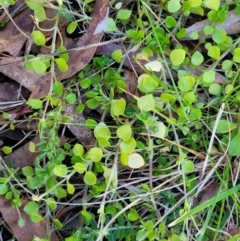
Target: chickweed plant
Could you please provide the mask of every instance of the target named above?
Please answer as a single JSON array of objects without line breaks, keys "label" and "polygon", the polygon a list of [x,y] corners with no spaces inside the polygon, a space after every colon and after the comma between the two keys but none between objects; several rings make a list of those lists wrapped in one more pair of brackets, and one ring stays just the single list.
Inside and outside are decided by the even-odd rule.
[{"label": "chickweed plant", "polygon": [[[25,166],[19,170],[8,166],[2,159],[0,194],[12,201],[12,207],[18,209],[22,206],[21,197],[26,197],[30,200],[23,209],[34,223],[44,219],[51,223],[51,231],[59,235],[59,240],[72,241],[79,240],[98,241],[135,240],[139,241],[166,240],[178,241],[193,240],[238,240],[239,235],[232,232],[233,227],[238,228],[239,208],[239,158],[240,150],[239,107],[240,97],[239,84],[240,42],[239,33],[230,35],[224,25],[228,20],[228,15],[231,10],[236,18],[240,18],[240,1],[200,0],[150,0],[110,1],[108,22],[105,39],[110,40],[119,37],[126,37],[124,43],[118,43],[126,48],[138,50],[133,53],[135,60],[142,68],[142,72],[135,75],[137,80],[125,77],[124,61],[128,58],[121,48],[105,55],[93,57],[92,61],[77,74],[68,80],[58,81],[55,76],[56,69],[63,72],[68,70],[68,51],[63,41],[56,47],[56,39],[62,39],[58,24],[59,17],[63,15],[69,22],[66,31],[70,35],[89,21],[94,5],[92,0],[77,1],[74,7],[67,1],[26,1],[27,7],[33,10],[33,20],[36,27],[31,36],[35,45],[49,48],[49,54],[34,55],[31,52],[23,58],[26,69],[34,71],[38,74],[52,73],[50,92],[42,98],[30,98],[26,103],[34,110],[28,117],[28,121],[38,120],[39,143],[29,142],[29,151],[38,153],[33,166]],[[63,143],[60,137],[65,135],[66,125],[83,126],[94,134],[94,140],[88,148],[80,141],[69,137]],[[50,47],[43,30],[38,24],[46,20],[45,7],[51,7],[56,10],[55,23],[52,32],[52,39]],[[72,123],[72,117],[63,112],[68,105],[74,105],[78,115],[85,115],[85,121],[81,123]],[[189,26],[201,20],[208,20],[203,27],[189,30]],[[6,155],[12,152],[12,146],[3,146],[2,150]],[[7,7],[16,2],[0,0],[1,6]],[[137,87],[137,94],[129,91],[128,82]],[[19,214],[19,225],[24,227],[25,223]],[[36,237],[33,240],[50,240],[47,233],[45,239]],[[211,184],[215,184],[215,191],[211,190]]]}]

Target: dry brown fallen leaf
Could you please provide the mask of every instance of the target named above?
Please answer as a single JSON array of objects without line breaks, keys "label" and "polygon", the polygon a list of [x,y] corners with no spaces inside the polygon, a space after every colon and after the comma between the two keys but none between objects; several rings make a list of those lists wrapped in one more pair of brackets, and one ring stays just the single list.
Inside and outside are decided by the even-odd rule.
[{"label": "dry brown fallen leaf", "polygon": [[34,23],[31,17],[32,12],[29,8],[25,8],[25,9],[17,14],[13,19],[15,23],[21,30],[21,31],[25,33],[25,35],[22,34],[11,21],[7,21],[9,22],[0,30],[0,53],[10,54],[10,55],[14,57],[18,56],[25,43],[27,39],[28,38],[24,35],[30,36],[32,29],[33,31]]},{"label": "dry brown fallen leaf", "polygon": [[[34,237],[35,236],[41,238],[45,238],[49,235],[47,235],[48,230],[47,225],[48,225],[46,221],[44,220],[38,223],[33,223],[30,219],[28,215],[23,211],[24,206],[27,204],[27,200],[22,199],[23,204],[19,209],[21,216],[25,221],[25,225],[23,227],[19,227],[18,222],[19,218],[19,214],[17,210],[11,206],[11,201],[6,199],[2,196],[0,196],[0,211],[2,214],[3,218],[10,228],[14,236],[19,241],[32,241]],[[57,236],[53,233],[51,235],[51,241],[56,241],[58,240]]]},{"label": "dry brown fallen leaf", "polygon": [[[233,10],[228,12],[227,18],[225,22],[221,24],[218,24],[214,27],[218,27],[223,29],[226,31],[227,35],[234,35],[240,33],[240,15],[237,15]],[[206,19],[196,23],[186,29],[187,33],[182,39],[181,37],[181,41],[185,40],[192,40],[190,37],[190,35],[194,32],[198,32],[199,36],[201,36],[201,39],[206,39],[211,38],[211,35],[206,35],[203,30],[205,26],[210,25],[211,25],[210,21]]]}]

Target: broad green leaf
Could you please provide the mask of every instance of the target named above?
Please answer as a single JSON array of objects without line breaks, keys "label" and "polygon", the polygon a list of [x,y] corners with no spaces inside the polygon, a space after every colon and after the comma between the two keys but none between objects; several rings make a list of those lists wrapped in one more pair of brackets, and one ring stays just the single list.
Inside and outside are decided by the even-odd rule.
[{"label": "broad green leaf", "polygon": [[182,49],[173,49],[175,50],[171,51],[170,56],[171,61],[173,65],[177,66],[182,64],[184,60],[186,55],[186,51]]},{"label": "broad green leaf", "polygon": [[55,81],[53,85],[53,91],[56,95],[60,97],[61,95],[62,97],[63,91],[63,84],[59,81]]},{"label": "broad green leaf", "polygon": [[39,4],[36,0],[36,2],[30,1],[25,1],[26,5],[31,9],[33,10],[37,10],[42,6],[40,5],[41,3],[40,1]]},{"label": "broad green leaf", "polygon": [[63,58],[57,58],[53,61],[55,61],[58,67],[61,72],[66,72],[68,70],[68,66],[66,62]]},{"label": "broad green leaf", "polygon": [[41,74],[46,73],[47,67],[44,61],[42,60],[33,60],[35,61],[31,61],[31,64],[32,68],[36,73]]},{"label": "broad green leaf", "polygon": [[6,184],[0,184],[0,195],[6,194],[8,192],[8,188]]},{"label": "broad green leaf", "polygon": [[211,70],[209,71],[205,71],[202,76],[202,78],[203,84],[208,86],[210,86],[208,85],[213,83],[215,79],[216,73],[216,72]]},{"label": "broad green leaf", "polygon": [[48,197],[50,198],[47,198],[46,202],[48,206],[50,209],[51,210],[53,211],[54,210],[57,208],[57,204],[54,198],[52,197]]},{"label": "broad green leaf", "polygon": [[33,31],[32,34],[33,42],[38,46],[42,46],[46,44],[46,40],[45,37],[41,31],[37,30],[35,31]]},{"label": "broad green leaf", "polygon": [[220,51],[219,47],[215,46],[210,46],[208,49],[208,53],[207,53],[209,57],[214,58],[212,59],[218,60],[220,57]]},{"label": "broad green leaf", "polygon": [[35,202],[28,202],[25,206],[23,210],[28,214],[30,215],[34,213],[38,213],[39,209],[39,205]]},{"label": "broad green leaf", "polygon": [[132,130],[130,125],[124,125],[120,126],[117,130],[117,136],[124,141],[128,141],[132,135]]},{"label": "broad green leaf", "polygon": [[240,63],[240,46],[239,48],[235,48],[233,51],[233,61],[237,63]]},{"label": "broad green leaf", "polygon": [[68,34],[72,34],[76,29],[78,24],[77,21],[72,21],[67,27],[67,32]]},{"label": "broad green leaf", "polygon": [[31,152],[35,152],[35,143],[31,141],[29,143],[29,151]]},{"label": "broad green leaf", "polygon": [[183,171],[186,173],[190,173],[194,172],[194,165],[193,161],[188,160],[184,160],[186,161],[183,161],[182,166]]},{"label": "broad green leaf", "polygon": [[61,177],[65,177],[67,175],[68,171],[68,169],[66,165],[62,164],[60,165],[56,165],[53,170],[53,173],[57,176]]},{"label": "broad green leaf", "polygon": [[127,166],[128,164],[128,156],[125,152],[121,152],[120,159],[120,161],[123,166]]},{"label": "broad green leaf", "polygon": [[132,222],[133,222],[139,219],[139,215],[137,211],[135,209],[131,209],[128,213],[128,215],[127,216],[129,221]]},{"label": "broad green leaf", "polygon": [[26,166],[22,168],[22,172],[24,176],[29,177],[33,176],[34,175],[34,171],[32,167],[30,166]]},{"label": "broad green leaf", "polygon": [[74,104],[75,103],[77,98],[76,99],[76,94],[72,93],[71,93],[67,95],[65,99],[66,99],[66,101],[70,104]]},{"label": "broad green leaf", "polygon": [[181,91],[187,92],[191,90],[192,90],[193,87],[195,83],[195,77],[190,75],[186,75],[186,76],[181,77],[178,82],[178,86]]},{"label": "broad green leaf", "polygon": [[[52,219],[53,222],[58,229],[61,229],[63,226],[63,224],[57,219]],[[44,241],[44,240],[43,239],[43,241]]]},{"label": "broad green leaf", "polygon": [[74,194],[75,190],[74,186],[70,183],[68,181],[67,183],[67,192],[70,194]]},{"label": "broad green leaf", "polygon": [[107,27],[105,31],[108,32],[113,32],[118,30],[118,29],[114,20],[112,19],[114,18],[108,18]]},{"label": "broad green leaf", "polygon": [[138,88],[141,92],[148,93],[152,92],[158,87],[158,83],[151,75],[147,74],[143,74],[139,76],[138,81]]},{"label": "broad green leaf", "polygon": [[238,156],[240,153],[239,142],[240,144],[240,131],[238,131],[238,132],[233,138],[230,143],[228,151],[229,155],[234,156]]},{"label": "broad green leaf", "polygon": [[85,127],[89,129],[93,129],[98,125],[96,121],[92,119],[86,119],[84,125],[85,123]]},{"label": "broad green leaf", "polygon": [[193,40],[195,40],[199,39],[199,35],[197,31],[195,31],[190,34],[190,38]]},{"label": "broad green leaf", "polygon": [[103,155],[102,149],[101,149],[97,147],[94,147],[90,149],[86,154],[85,158],[90,160],[94,162],[98,162],[102,159]]},{"label": "broad green leaf", "polygon": [[167,28],[172,28],[176,26],[177,22],[174,17],[170,16],[167,16],[165,19],[165,24]]},{"label": "broad green leaf", "polygon": [[114,116],[118,116],[123,115],[125,110],[126,104],[125,100],[122,98],[116,100],[112,100],[111,107],[111,115]]},{"label": "broad green leaf", "polygon": [[76,112],[77,114],[81,114],[85,108],[85,105],[84,104],[80,104],[76,106]]},{"label": "broad green leaf", "polygon": [[119,49],[115,50],[114,50],[111,55],[112,59],[116,61],[118,63],[120,63],[122,58],[122,51]]},{"label": "broad green leaf", "polygon": [[34,99],[30,98],[26,103],[33,109],[41,109],[43,104],[42,100],[38,99]]},{"label": "broad green leaf", "polygon": [[137,104],[138,106],[141,111],[143,111],[147,112],[153,110],[155,106],[155,100],[152,94],[148,94],[148,95],[143,96],[139,98],[138,97]]},{"label": "broad green leaf", "polygon": [[73,167],[74,169],[74,170],[78,172],[80,174],[84,173],[86,169],[86,166],[84,164],[80,163],[76,163],[76,165],[75,163]]},{"label": "broad green leaf", "polygon": [[89,171],[87,171],[84,176],[84,183],[85,183],[90,186],[95,185],[97,181],[97,177],[96,176],[93,172]]},{"label": "broad green leaf", "polygon": [[111,133],[108,127],[105,123],[101,122],[95,127],[94,132],[94,136],[98,139],[100,137],[104,138],[104,137],[108,139],[111,137]]},{"label": "broad green leaf", "polygon": [[117,19],[124,20],[125,20],[129,19],[132,13],[133,12],[127,9],[120,9],[117,13]]},{"label": "broad green leaf", "polygon": [[204,0],[203,2],[203,6],[212,10],[213,10],[217,11],[220,5],[220,0]]},{"label": "broad green leaf", "polygon": [[134,138],[133,137],[129,138],[127,141],[123,141],[120,143],[120,147],[121,151],[125,152],[123,153],[129,154],[131,153],[135,150],[136,146],[136,142]]},{"label": "broad green leaf", "polygon": [[195,51],[191,58],[191,63],[196,66],[199,66],[203,63],[204,59],[203,55],[198,51]]},{"label": "broad green leaf", "polygon": [[209,88],[209,93],[213,95],[217,95],[216,96],[221,94],[221,90],[222,88],[220,84],[214,83],[210,85]]},{"label": "broad green leaf", "polygon": [[[222,134],[224,133],[228,133],[235,129],[237,126],[237,124],[230,122],[226,120],[223,119],[218,121],[217,126],[216,133]],[[216,123],[216,121],[211,121],[209,127],[210,127],[212,131]]]},{"label": "broad green leaf", "polygon": [[202,0],[188,0],[188,2],[191,8],[195,8],[201,6],[202,2]]},{"label": "broad green leaf", "polygon": [[180,0],[171,0],[168,2],[167,9],[170,13],[175,13],[181,9],[181,7]]},{"label": "broad green leaf", "polygon": [[47,19],[44,8],[41,6],[40,6],[35,10],[34,11],[34,15],[35,19],[39,22],[45,21]]},{"label": "broad green leaf", "polygon": [[160,98],[161,98],[162,101],[166,102],[175,103],[176,99],[177,98],[173,95],[168,93],[162,93]]},{"label": "broad green leaf", "polygon": [[37,223],[43,220],[43,218],[40,214],[36,213],[32,213],[28,215],[30,216],[30,218],[33,223]]},{"label": "broad green leaf", "polygon": [[84,149],[82,145],[77,143],[76,143],[73,148],[73,154],[76,156],[82,157],[84,153]]},{"label": "broad green leaf", "polygon": [[197,98],[194,92],[193,91],[189,91],[191,92],[187,92],[186,95],[185,93],[183,98],[185,103],[191,104],[196,102]]},{"label": "broad green leaf", "polygon": [[[66,52],[64,53],[60,53],[59,56],[61,58],[65,60],[65,62],[68,62],[69,58],[69,54]],[[57,48],[57,52],[59,52],[67,51],[66,47],[62,45]]]},{"label": "broad green leaf", "polygon": [[147,70],[157,72],[164,71],[164,68],[162,62],[157,60],[153,60],[155,61],[152,61],[144,65]]},{"label": "broad green leaf", "polygon": [[145,164],[143,157],[139,154],[137,153],[133,153],[129,155],[128,158],[128,166],[134,169],[140,168],[144,166]]},{"label": "broad green leaf", "polygon": [[161,122],[157,121],[153,129],[152,131],[151,129],[151,134],[155,136],[153,137],[157,137],[162,138],[166,137],[167,131],[167,127],[165,126],[163,122]]},{"label": "broad green leaf", "polygon": [[92,109],[96,109],[99,105],[100,103],[97,99],[93,98],[88,100],[87,100],[85,104],[86,104],[88,108]]},{"label": "broad green leaf", "polygon": [[227,36],[226,31],[222,28],[220,28],[216,27],[213,32],[212,34],[212,38],[214,42],[218,44],[222,43],[226,40]]},{"label": "broad green leaf", "polygon": [[12,148],[8,146],[4,146],[3,145],[2,150],[4,153],[4,154],[8,155],[8,154],[12,153]]}]

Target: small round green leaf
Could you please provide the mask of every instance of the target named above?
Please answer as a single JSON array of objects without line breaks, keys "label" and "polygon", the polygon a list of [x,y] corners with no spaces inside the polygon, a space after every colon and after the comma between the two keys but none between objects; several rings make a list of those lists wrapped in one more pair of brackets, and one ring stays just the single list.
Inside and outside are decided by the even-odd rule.
[{"label": "small round green leaf", "polygon": [[125,100],[122,97],[121,99],[113,100],[112,99],[111,108],[111,115],[114,116],[118,116],[123,115],[125,110],[126,104]]},{"label": "small round green leaf", "polygon": [[68,34],[72,34],[76,29],[78,24],[77,25],[77,21],[72,21],[67,27],[67,32]]},{"label": "small round green leaf", "polygon": [[128,158],[128,166],[134,169],[140,168],[144,166],[145,164],[143,157],[139,154],[137,153],[133,153],[129,155]]},{"label": "small round green leaf", "polygon": [[222,89],[220,84],[214,83],[210,85],[209,89],[209,93],[213,95],[217,95],[216,96],[221,94],[221,89]]},{"label": "small round green leaf", "polygon": [[122,51],[119,49],[115,50],[114,50],[111,55],[112,59],[116,61],[118,63],[120,63],[122,58]]},{"label": "small round green leaf", "polygon": [[62,97],[63,91],[63,84],[59,81],[55,81],[53,85],[53,91],[56,95],[60,97],[61,95]]},{"label": "small round green leaf", "polygon": [[25,206],[23,210],[28,214],[30,215],[34,213],[38,213],[39,209],[39,205],[35,202],[28,202]]},{"label": "small round green leaf", "polygon": [[128,213],[127,218],[128,216],[129,221],[133,222],[137,220],[138,218],[139,220],[139,215],[137,211],[135,209],[131,209]]},{"label": "small round green leaf", "polygon": [[89,171],[87,171],[84,176],[84,181],[87,185],[92,186],[90,185],[95,185],[97,181],[97,177],[96,176],[93,172]]},{"label": "small round green leaf", "polygon": [[209,57],[214,58],[212,59],[218,60],[220,57],[220,51],[219,47],[215,46],[209,46],[208,51],[208,53],[207,53]]},{"label": "small round green leaf", "polygon": [[35,99],[29,98],[27,102],[26,103],[33,109],[41,109],[43,104],[42,100],[38,99]]},{"label": "small round green leaf", "polygon": [[212,10],[213,10],[217,11],[220,5],[220,0],[204,0],[203,2],[203,6]]},{"label": "small round green leaf", "polygon": [[53,172],[56,176],[63,177],[65,177],[67,175],[68,171],[68,169],[66,165],[60,164],[62,165],[58,165],[54,167]]},{"label": "small round green leaf", "polygon": [[186,76],[181,77],[178,82],[178,86],[181,91],[185,91],[186,92],[190,91],[193,87],[195,83],[195,77],[190,75],[186,75]]},{"label": "small round green leaf", "polygon": [[175,13],[181,9],[181,7],[180,0],[170,0],[168,3],[167,8],[170,13]]},{"label": "small round green leaf", "polygon": [[128,141],[132,135],[132,130],[130,125],[124,125],[120,126],[117,130],[117,136],[124,141]]},{"label": "small round green leaf", "polygon": [[76,101],[76,94],[72,93],[68,94],[66,97],[66,101],[70,104],[74,104]]},{"label": "small round green leaf", "polygon": [[152,92],[158,87],[158,83],[151,75],[145,74],[143,74],[139,76],[138,81],[138,88],[141,92],[148,93]]},{"label": "small round green leaf", "polygon": [[124,20],[125,20],[129,19],[132,13],[133,12],[127,9],[120,9],[117,13],[117,19]]},{"label": "small round green leaf", "polygon": [[85,158],[90,160],[94,162],[98,162],[102,159],[103,155],[102,149],[101,149],[97,147],[94,147],[90,149],[86,154]]},{"label": "small round green leaf", "polygon": [[122,151],[127,154],[129,154],[133,152],[135,150],[136,146],[136,142],[134,138],[132,137],[126,141],[122,141],[120,144],[120,147],[121,151]]},{"label": "small round green leaf", "polygon": [[70,194],[74,194],[75,190],[74,186],[70,183],[68,181],[67,183],[67,192]]},{"label": "small round green leaf", "polygon": [[185,160],[182,164],[183,171],[187,173],[192,173],[194,170],[194,165],[193,161],[187,160]]},{"label": "small round green leaf", "polygon": [[46,44],[46,40],[45,37],[41,31],[37,30],[35,31],[33,31],[32,34],[33,42],[38,46],[42,46]]},{"label": "small round green leaf", "polygon": [[238,132],[233,138],[230,143],[228,151],[229,155],[233,156],[237,156],[240,155],[240,150],[239,146],[240,140],[240,133],[238,130]]},{"label": "small round green leaf", "polygon": [[173,49],[175,50],[171,51],[170,56],[171,61],[173,65],[178,66],[183,63],[184,60],[186,55],[186,51],[182,49]]},{"label": "small round green leaf", "polygon": [[152,94],[149,94],[141,97],[137,100],[137,104],[139,108],[141,111],[145,111],[147,112],[153,110],[155,106],[155,100]]},{"label": "small round green leaf", "polygon": [[80,174],[84,173],[86,169],[86,166],[84,164],[80,163],[76,163],[76,165],[75,163],[73,167],[74,169],[75,170]]},{"label": "small round green leaf", "polygon": [[56,58],[55,61],[58,67],[61,72],[66,72],[68,70],[68,66],[66,62],[63,58]]},{"label": "small round green leaf", "polygon": [[191,58],[191,63],[196,66],[199,66],[203,63],[204,59],[203,55],[198,51],[195,51]]},{"label": "small round green leaf", "polygon": [[12,153],[12,148],[8,146],[4,146],[3,145],[2,150],[4,153],[4,154],[8,155],[8,154]]},{"label": "small round green leaf", "polygon": [[82,145],[77,143],[76,143],[73,148],[73,154],[76,156],[82,157],[84,153],[84,149]]}]

